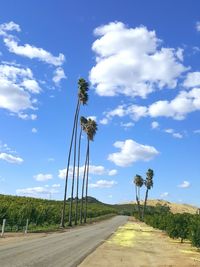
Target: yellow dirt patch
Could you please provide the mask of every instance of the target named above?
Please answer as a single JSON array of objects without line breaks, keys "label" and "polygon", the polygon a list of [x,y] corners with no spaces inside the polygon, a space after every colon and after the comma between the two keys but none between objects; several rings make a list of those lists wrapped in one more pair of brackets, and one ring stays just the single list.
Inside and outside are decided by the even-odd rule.
[{"label": "yellow dirt patch", "polygon": [[129,222],[124,225],[125,226],[119,227],[119,228],[117,232],[107,241],[107,243],[112,244],[118,245],[124,247],[133,247],[134,245],[134,241],[135,233],[134,228],[135,228],[133,224]]}]

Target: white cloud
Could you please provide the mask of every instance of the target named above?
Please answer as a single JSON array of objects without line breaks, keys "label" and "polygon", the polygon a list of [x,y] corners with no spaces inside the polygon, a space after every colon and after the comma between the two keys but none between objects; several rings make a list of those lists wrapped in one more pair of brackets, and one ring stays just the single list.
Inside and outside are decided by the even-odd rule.
[{"label": "white cloud", "polygon": [[57,85],[59,85],[61,80],[64,79],[66,79],[67,78],[63,69],[64,68],[59,67],[54,71],[53,82]]},{"label": "white cloud", "polygon": [[23,45],[19,45],[16,37],[8,33],[8,32],[15,31],[20,32],[21,30],[20,26],[17,24],[11,21],[12,22],[1,24],[0,25],[0,35],[4,37],[3,38],[5,44],[9,50],[9,51],[18,55],[24,56],[32,59],[35,58],[39,59],[39,60],[55,66],[60,66],[64,63],[65,59],[64,55],[60,53],[58,57],[53,56],[50,52],[47,51],[42,48],[38,48],[32,45],[28,44]]},{"label": "white cloud", "polygon": [[95,88],[97,93],[102,96],[113,96],[121,94],[132,97],[139,96],[144,98],[150,93],[158,89],[166,88],[175,88],[177,84],[177,79],[183,72],[187,70],[181,63],[183,50],[177,49],[160,47],[161,42],[157,37],[155,31],[149,31],[146,27],[142,26],[135,28],[129,28],[124,24],[120,22],[112,22],[112,23],[96,28],[94,32],[98,39],[92,44],[92,49],[96,54],[96,65],[91,69],[90,76],[90,81]]},{"label": "white cloud", "polygon": [[89,187],[92,188],[110,188],[117,184],[117,182],[113,180],[112,181],[106,180],[99,180],[95,183],[93,183],[89,184]]},{"label": "white cloud", "polygon": [[172,136],[176,138],[181,139],[183,138],[183,135],[179,133],[173,133],[173,135]]},{"label": "white cloud", "polygon": [[21,30],[19,25],[11,21],[12,22],[1,24],[0,25],[0,35],[5,36],[9,35],[8,34],[7,32],[14,31],[20,32]]},{"label": "white cloud", "polygon": [[174,129],[173,129],[169,128],[171,129],[166,129],[164,130],[165,132],[170,134],[174,133]]},{"label": "white cloud", "polygon": [[135,121],[139,120],[142,117],[144,117],[148,115],[147,110],[148,112],[148,108],[144,106],[131,105],[127,105],[123,104],[125,105],[120,105],[118,106],[114,109],[110,111],[106,112],[104,112],[105,116],[104,120],[108,123],[112,118],[116,116],[121,118],[128,115]]},{"label": "white cloud", "polygon": [[108,172],[109,177],[110,176],[114,176],[117,175],[118,171],[115,169],[111,170]]},{"label": "white cloud", "polygon": [[182,139],[183,137],[184,136],[180,133],[174,131],[174,129],[168,128],[170,129],[165,129],[164,132],[165,132],[172,135],[174,138]]},{"label": "white cloud", "polygon": [[187,88],[193,87],[200,86],[200,72],[191,72],[187,74],[186,78],[183,83],[183,86]]},{"label": "white cloud", "polygon": [[181,61],[183,61],[184,57],[183,56],[184,49],[180,48],[178,48],[176,52],[176,54],[177,58]]},{"label": "white cloud", "polygon": [[200,21],[197,21],[196,24],[196,29],[199,33],[200,31]]},{"label": "white cloud", "polygon": [[29,109],[35,109],[34,104],[36,103],[36,99],[32,99],[32,94],[38,93],[40,92],[40,88],[37,82],[33,78],[32,71],[28,68],[24,68],[8,65],[2,64],[4,65],[0,65],[0,108],[6,109],[14,113],[20,114],[18,116],[24,119],[27,119],[27,116],[33,116],[31,115],[24,115],[22,111]]},{"label": "white cloud", "polygon": [[2,152],[4,153],[0,153],[0,159],[8,162],[14,164],[19,164],[23,163],[24,160],[22,158],[15,156],[12,155],[7,153]]},{"label": "white cloud", "polygon": [[151,124],[152,129],[156,129],[159,128],[159,123],[157,121],[153,121]]},{"label": "white cloud", "polygon": [[135,124],[133,122],[129,122],[125,123],[121,122],[120,125],[120,126],[125,128],[125,129],[133,127]]},{"label": "white cloud", "polygon": [[36,114],[32,114],[18,113],[17,116],[22,119],[25,120],[36,120],[37,119],[37,115]]},{"label": "white cloud", "polygon": [[107,125],[109,122],[110,121],[106,118],[104,118],[100,120],[99,123],[103,125]]},{"label": "white cloud", "polygon": [[186,181],[182,181],[184,182],[177,186],[181,188],[186,188],[190,187],[191,183],[190,185],[190,182]]},{"label": "white cloud", "polygon": [[16,192],[18,195],[24,195],[29,196],[38,197],[46,195],[47,196],[58,193],[59,192],[56,187],[53,187],[45,186],[43,187],[33,187],[29,188],[17,189]]},{"label": "white cloud", "polygon": [[17,41],[13,38],[15,37],[8,35],[10,36],[8,36],[4,38],[4,42],[10,52],[18,55],[27,57],[31,59],[35,58],[46,63],[56,66],[60,66],[64,63],[65,59],[64,55],[60,53],[57,57],[52,55],[51,53],[47,51],[42,48],[38,48],[32,45],[28,44],[23,45],[19,45]]},{"label": "white cloud", "polygon": [[[175,98],[170,101],[166,100],[162,100],[155,102],[147,107],[144,106],[128,105],[127,106],[123,105],[123,115],[119,116],[124,116],[129,115],[133,120],[137,120],[143,117],[149,116],[153,118],[160,117],[170,117],[176,120],[182,120],[186,118],[187,114],[188,114],[195,111],[199,111],[200,109],[200,88],[194,88],[189,91],[181,91]],[[107,115],[110,119],[112,116],[112,111],[108,112],[107,111],[106,117]]]},{"label": "white cloud", "polygon": [[39,173],[41,174],[34,175],[33,178],[37,181],[45,181],[53,179],[53,175],[51,174],[45,174]]},{"label": "white cloud", "polygon": [[112,161],[113,162],[118,166],[124,167],[129,166],[138,161],[148,161],[152,159],[157,155],[160,153],[152,146],[140,144],[131,139],[127,139],[129,140],[122,141],[118,141],[114,143],[114,147],[119,148],[120,152],[113,153],[108,156],[108,160]]},{"label": "white cloud", "polygon": [[[90,175],[100,175],[98,176],[105,175],[110,175],[116,170],[107,170],[104,166],[98,165],[89,165],[89,171]],[[58,177],[62,179],[65,179],[66,175],[66,169],[63,169],[59,170],[59,172]],[[79,171],[80,177],[83,176],[84,172],[84,165],[82,166],[80,166]],[[73,166],[70,166],[69,171],[69,177],[72,177],[73,173]],[[75,169],[76,171],[77,174],[77,165]]]},{"label": "white cloud", "polygon": [[[0,66],[0,108],[2,108],[12,112],[11,115],[18,115],[19,118],[26,120],[30,119],[32,120],[36,119],[36,114],[27,114],[24,112],[25,110],[36,109],[35,104],[37,103],[37,99],[33,98],[33,94],[39,94],[42,90],[38,82],[34,79],[32,71],[28,68],[23,68],[18,64],[10,62],[3,62]],[[64,55],[60,53],[58,57],[54,56],[49,52],[41,48],[36,47],[30,44],[20,45],[17,37],[13,35],[13,32],[20,32],[21,30],[19,25],[11,21],[8,23],[0,24],[0,34],[3,38],[4,43],[10,52],[19,55],[27,57],[31,59],[35,58],[41,61],[57,67],[54,72],[53,81],[57,84],[59,84],[60,80],[66,77],[64,71],[60,66],[64,63],[65,59]]]},{"label": "white cloud", "polygon": [[165,192],[160,195],[161,198],[165,198],[169,196],[169,193],[167,192]]},{"label": "white cloud", "polygon": [[32,130],[32,133],[37,133],[39,131],[35,128],[32,128],[31,132]]},{"label": "white cloud", "polygon": [[33,80],[30,80],[26,79],[28,80],[25,79],[22,83],[21,85],[26,89],[32,93],[40,93],[41,89],[38,84],[37,81]]}]

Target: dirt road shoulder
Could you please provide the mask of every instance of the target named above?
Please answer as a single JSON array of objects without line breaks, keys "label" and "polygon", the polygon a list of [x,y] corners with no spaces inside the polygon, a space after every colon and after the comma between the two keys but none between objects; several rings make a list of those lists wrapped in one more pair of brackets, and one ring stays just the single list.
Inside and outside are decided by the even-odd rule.
[{"label": "dirt road shoulder", "polygon": [[118,228],[118,230],[107,240],[83,261],[78,267],[119,267],[152,267],[185,267],[200,266],[200,253],[187,242],[182,244],[177,240],[172,240],[164,233],[162,231],[153,229],[145,224],[135,220],[127,222],[124,226]]}]

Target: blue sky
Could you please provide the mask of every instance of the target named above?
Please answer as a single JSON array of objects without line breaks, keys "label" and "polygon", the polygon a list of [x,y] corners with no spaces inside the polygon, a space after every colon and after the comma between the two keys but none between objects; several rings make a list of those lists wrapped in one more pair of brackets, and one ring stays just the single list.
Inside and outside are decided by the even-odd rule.
[{"label": "blue sky", "polygon": [[[0,137],[0,193],[32,196],[56,199],[62,199],[64,187],[63,175],[66,163],[77,93],[77,81],[81,76],[90,81],[89,104],[81,109],[81,114],[85,116],[95,116],[99,129],[94,141],[91,145],[91,166],[89,194],[107,203],[117,203],[134,200],[135,195],[132,181],[135,174],[141,174],[144,178],[147,168],[153,168],[155,173],[154,186],[150,193],[150,198],[163,198],[170,201],[200,205],[199,197],[199,173],[198,152],[200,148],[200,69],[199,65],[200,53],[200,30],[199,1],[123,1],[53,1],[15,1],[7,0],[0,3],[0,118],[1,122]],[[81,166],[83,166],[86,140],[83,136],[83,149]]]}]

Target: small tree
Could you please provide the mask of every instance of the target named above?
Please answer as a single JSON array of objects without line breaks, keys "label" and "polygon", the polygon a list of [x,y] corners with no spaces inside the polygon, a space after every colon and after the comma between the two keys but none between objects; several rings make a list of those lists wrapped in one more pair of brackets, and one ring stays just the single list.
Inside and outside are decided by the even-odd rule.
[{"label": "small tree", "polygon": [[167,230],[168,235],[172,238],[180,238],[182,243],[184,239],[188,238],[189,234],[189,228],[190,222],[188,214],[184,213],[186,214],[173,214],[175,215],[171,216],[171,220],[169,220],[169,222],[166,230]]},{"label": "small tree", "polygon": [[199,215],[195,215],[192,220],[190,226],[190,239],[192,243],[192,245],[197,247],[200,248],[200,220]]}]

